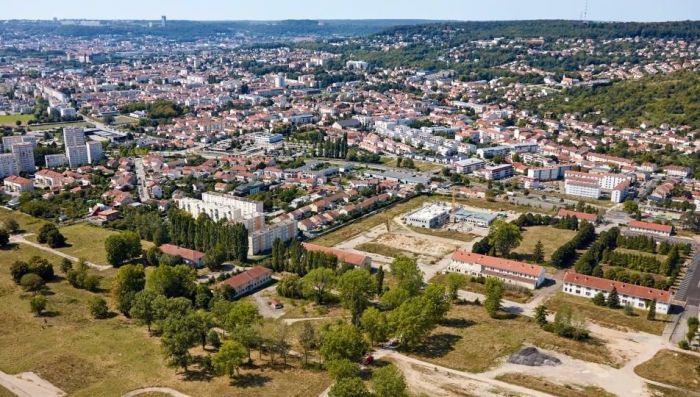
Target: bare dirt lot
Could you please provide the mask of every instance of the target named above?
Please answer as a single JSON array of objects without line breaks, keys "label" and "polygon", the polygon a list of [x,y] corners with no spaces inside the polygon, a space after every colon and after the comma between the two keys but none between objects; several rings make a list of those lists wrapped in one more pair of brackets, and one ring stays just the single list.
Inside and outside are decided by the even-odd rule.
[{"label": "bare dirt lot", "polygon": [[411,252],[418,254],[426,255],[440,258],[455,250],[458,246],[456,245],[440,242],[434,240],[401,234],[389,233],[382,235],[375,239],[375,243],[387,245],[397,249]]}]

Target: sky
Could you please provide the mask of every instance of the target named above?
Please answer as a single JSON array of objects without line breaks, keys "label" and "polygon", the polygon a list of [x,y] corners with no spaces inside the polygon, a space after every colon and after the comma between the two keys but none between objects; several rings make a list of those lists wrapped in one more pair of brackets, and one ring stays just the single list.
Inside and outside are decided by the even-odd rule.
[{"label": "sky", "polygon": [[[169,20],[183,19],[194,20],[270,20],[293,19],[425,19],[448,20],[580,19],[587,0],[260,0],[44,0],[0,0],[0,19],[68,19],[72,18],[91,19],[141,19],[154,20],[165,14]],[[612,21],[645,21],[700,20],[700,0],[588,0],[587,20]]]}]

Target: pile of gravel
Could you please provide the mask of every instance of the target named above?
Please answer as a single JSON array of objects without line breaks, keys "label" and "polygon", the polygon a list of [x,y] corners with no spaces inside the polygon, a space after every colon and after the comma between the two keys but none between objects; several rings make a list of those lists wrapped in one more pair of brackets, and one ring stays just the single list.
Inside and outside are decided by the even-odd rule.
[{"label": "pile of gravel", "polygon": [[561,361],[557,358],[547,354],[541,353],[536,347],[525,347],[509,356],[507,360],[508,363],[531,366],[555,366],[561,364]]}]

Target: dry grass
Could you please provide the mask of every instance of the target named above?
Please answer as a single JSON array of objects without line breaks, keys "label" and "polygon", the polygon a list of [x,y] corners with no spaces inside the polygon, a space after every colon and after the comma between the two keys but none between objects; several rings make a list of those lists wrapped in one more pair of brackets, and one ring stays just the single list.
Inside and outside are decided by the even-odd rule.
[{"label": "dry grass", "polygon": [[7,389],[2,386],[0,386],[0,397],[16,397],[16,395]]},{"label": "dry grass", "polygon": [[700,365],[700,357],[693,355],[667,350],[660,350],[652,359],[636,367],[634,370],[636,374],[644,378],[689,390],[700,392],[700,375],[697,370]]},{"label": "dry grass", "polygon": [[399,249],[383,244],[370,242],[366,243],[363,243],[356,246],[354,249],[370,253],[373,253],[393,258],[400,256],[412,257],[416,256],[413,253]]},{"label": "dry grass", "polygon": [[483,372],[495,366],[501,358],[514,352],[524,345],[534,345],[544,349],[551,350],[582,360],[616,366],[620,364],[600,340],[576,341],[557,336],[543,330],[530,318],[519,316],[501,319],[490,318],[482,306],[468,305],[454,305],[446,316],[446,320],[433,331],[430,336],[414,354],[420,359],[450,368],[472,372]]},{"label": "dry grass", "polygon": [[43,220],[36,218],[18,211],[14,211],[3,208],[0,208],[0,223],[7,219],[15,219],[18,223],[22,233],[37,233],[40,227],[47,222]]},{"label": "dry grass", "polygon": [[[523,303],[527,302],[532,298],[532,294],[529,290],[510,288],[506,285],[503,298],[507,300]],[[471,281],[471,277],[457,273],[463,280],[463,286],[461,289],[485,295],[485,285],[475,281]],[[446,274],[438,273],[430,281],[431,283],[444,284],[445,280]]]},{"label": "dry grass", "polygon": [[657,320],[653,321],[646,320],[646,312],[635,310],[635,316],[629,316],[625,315],[622,309],[612,309],[594,305],[591,300],[570,295],[560,292],[548,300],[545,304],[550,311],[557,311],[566,306],[570,307],[573,311],[582,315],[586,318],[591,321],[607,327],[622,329],[631,329],[657,335],[661,335],[668,321],[668,316],[657,313]]},{"label": "dry grass", "polygon": [[525,387],[534,390],[544,392],[559,397],[587,397],[591,396],[606,397],[615,397],[615,395],[600,388],[595,386],[577,385],[562,385],[551,382],[543,378],[517,373],[508,373],[498,376],[496,379],[509,383]]},{"label": "dry grass", "polygon": [[48,309],[51,315],[40,319],[29,312],[29,296],[10,280],[8,267],[15,260],[26,260],[35,255],[42,256],[57,264],[60,259],[35,248],[22,245],[9,251],[0,251],[0,316],[3,326],[0,335],[0,370],[13,374],[26,371],[34,371],[72,396],[116,396],[138,388],[157,385],[171,387],[193,396],[246,396],[295,395],[300,396],[317,395],[331,383],[326,373],[301,369],[297,360],[290,360],[291,368],[269,367],[266,363],[258,362],[260,367],[242,370],[242,377],[231,380],[226,377],[205,378],[185,380],[180,372],[166,366],[158,338],[148,336],[146,329],[121,316],[103,320],[93,320],[89,313],[87,302],[92,293],[75,289],[63,280],[49,284],[50,291]]},{"label": "dry grass", "polygon": [[434,229],[424,228],[418,227],[408,226],[412,231],[419,233],[443,238],[456,240],[464,242],[469,242],[475,239],[477,235],[470,233],[466,233],[455,231],[443,229]]},{"label": "dry grass", "polygon": [[667,388],[648,383],[646,384],[647,388],[653,397],[687,397],[687,392]]},{"label": "dry grass", "polygon": [[572,239],[575,235],[576,231],[564,229],[559,229],[548,226],[533,226],[525,229],[522,233],[523,238],[520,244],[513,252],[526,256],[532,255],[537,241],[541,241],[544,247],[545,261],[549,261],[553,252],[561,246]]}]

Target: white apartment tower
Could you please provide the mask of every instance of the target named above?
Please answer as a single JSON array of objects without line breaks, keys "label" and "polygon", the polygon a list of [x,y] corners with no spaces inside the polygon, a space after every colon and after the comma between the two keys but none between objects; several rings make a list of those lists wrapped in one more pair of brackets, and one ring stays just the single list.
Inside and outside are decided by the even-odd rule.
[{"label": "white apartment tower", "polygon": [[12,153],[14,156],[17,163],[17,167],[19,172],[24,172],[33,174],[36,170],[34,155],[34,147],[32,143],[26,142],[28,143],[21,143],[12,145]]},{"label": "white apartment tower", "polygon": [[4,178],[8,176],[18,175],[19,173],[15,156],[11,153],[0,153],[0,178]]}]

